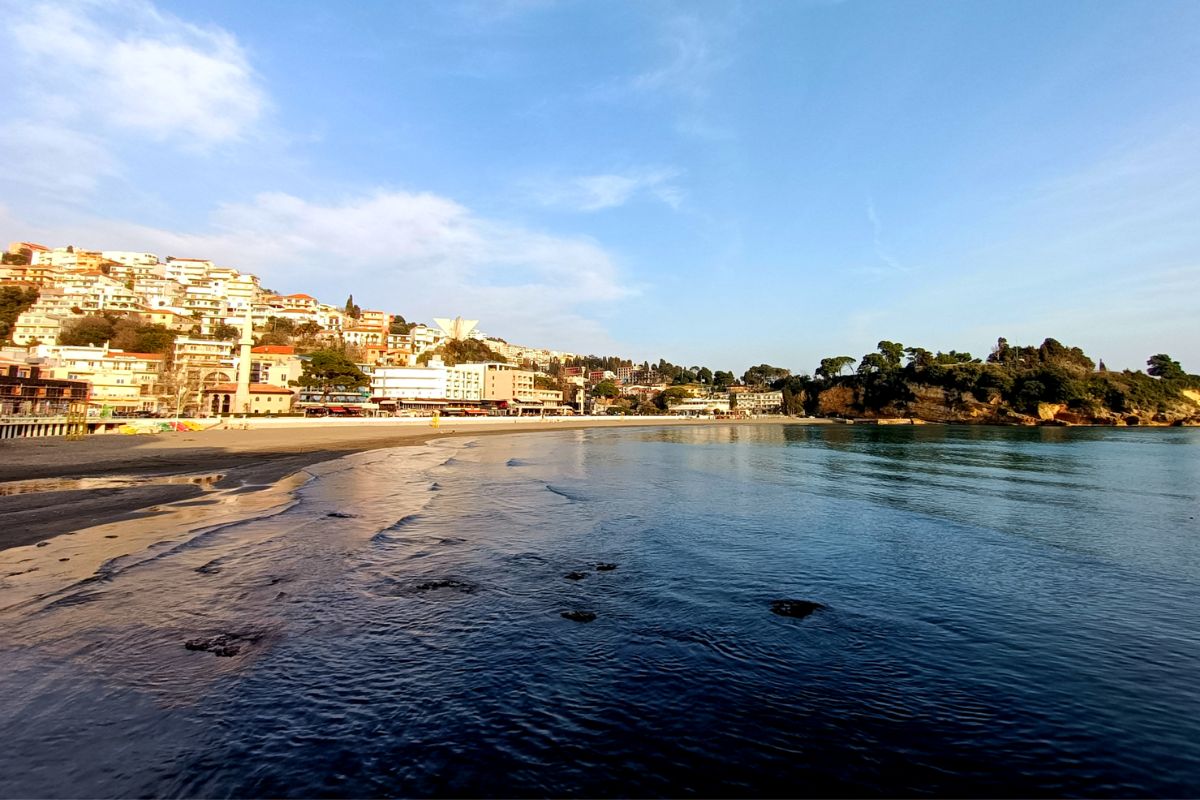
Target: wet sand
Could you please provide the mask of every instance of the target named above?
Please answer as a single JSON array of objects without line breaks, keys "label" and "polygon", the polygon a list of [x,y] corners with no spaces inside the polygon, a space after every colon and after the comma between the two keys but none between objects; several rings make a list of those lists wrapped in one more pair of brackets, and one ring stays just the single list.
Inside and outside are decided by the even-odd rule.
[{"label": "wet sand", "polygon": [[[366,450],[424,443],[430,439],[621,426],[777,424],[782,420],[724,421],[647,418],[609,420],[445,421],[436,430],[425,420],[321,423],[317,421],[244,430],[218,430],[150,435],[98,435],[77,442],[56,437],[0,441],[0,550],[27,545],[85,528],[144,517],[165,504],[199,497],[206,490],[195,482],[175,480],[180,475],[218,475],[211,488],[226,490],[240,487],[265,489],[312,464]],[[123,486],[89,486],[89,480],[109,476],[133,478]]]}]

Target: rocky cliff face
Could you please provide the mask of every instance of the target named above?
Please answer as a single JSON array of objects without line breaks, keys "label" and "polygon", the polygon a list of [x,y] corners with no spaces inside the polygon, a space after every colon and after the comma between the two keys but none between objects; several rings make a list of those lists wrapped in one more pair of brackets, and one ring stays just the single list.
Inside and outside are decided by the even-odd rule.
[{"label": "rocky cliff face", "polygon": [[998,392],[984,398],[976,398],[974,394],[921,384],[908,384],[914,399],[875,410],[862,408],[861,392],[854,386],[834,386],[820,392],[817,399],[818,415],[865,419],[909,418],[931,422],[1017,425],[1200,425],[1200,391],[1183,390],[1184,398],[1163,408],[1145,409],[1135,407],[1122,412],[1104,409],[1087,412],[1072,410],[1062,404],[1040,403],[1036,415],[1023,414],[1006,405]]}]

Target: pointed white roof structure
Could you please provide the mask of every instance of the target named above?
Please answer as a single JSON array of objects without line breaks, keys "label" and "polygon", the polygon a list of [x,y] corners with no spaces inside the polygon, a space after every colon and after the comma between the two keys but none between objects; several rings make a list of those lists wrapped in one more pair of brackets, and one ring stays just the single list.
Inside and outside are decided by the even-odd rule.
[{"label": "pointed white roof structure", "polygon": [[478,324],[478,320],[465,320],[459,316],[453,319],[443,318],[433,318],[436,325],[451,339],[457,341],[466,340]]}]

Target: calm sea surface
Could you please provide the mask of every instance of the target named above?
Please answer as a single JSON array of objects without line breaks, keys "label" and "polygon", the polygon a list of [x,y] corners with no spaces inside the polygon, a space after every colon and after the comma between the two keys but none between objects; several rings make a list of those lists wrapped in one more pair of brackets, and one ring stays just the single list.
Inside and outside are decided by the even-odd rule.
[{"label": "calm sea surface", "polygon": [[[0,796],[251,796],[1200,795],[1200,430],[1160,430],[714,426],[579,431],[460,440],[362,454],[318,466],[293,507],[276,515],[212,529],[105,566],[102,578],[0,617]],[[772,614],[774,599],[808,599],[827,606],[802,620]],[[237,656],[185,649],[187,639],[237,636]],[[590,624],[563,619],[563,611],[591,611]]]}]

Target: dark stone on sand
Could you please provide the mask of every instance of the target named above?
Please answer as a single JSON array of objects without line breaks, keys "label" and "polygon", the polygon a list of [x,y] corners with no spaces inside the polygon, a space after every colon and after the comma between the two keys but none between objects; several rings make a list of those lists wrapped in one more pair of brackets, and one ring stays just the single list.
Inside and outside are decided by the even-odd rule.
[{"label": "dark stone on sand", "polygon": [[572,580],[579,580],[587,577],[587,573],[580,572],[576,571],[568,572],[564,577],[567,579]]},{"label": "dark stone on sand", "polygon": [[116,535],[111,534],[109,535],[105,535],[105,537],[103,538],[110,539],[115,539],[119,537]]},{"label": "dark stone on sand", "polygon": [[61,562],[66,562],[70,560],[69,557],[63,557],[58,559]]},{"label": "dark stone on sand", "polygon": [[598,571],[611,571],[617,569],[618,564],[612,563],[599,563],[594,567]]},{"label": "dark stone on sand", "polygon": [[214,560],[194,569],[195,572],[202,574],[219,574],[222,570],[218,560]]},{"label": "dark stone on sand", "polygon": [[334,512],[330,512],[325,516],[332,518],[345,519],[349,518],[353,518],[357,515],[345,512],[340,512],[336,511]]},{"label": "dark stone on sand", "polygon": [[40,548],[43,547],[48,546],[49,542],[47,541],[37,542],[36,547]]},{"label": "dark stone on sand", "polygon": [[594,612],[586,611],[573,610],[561,612],[562,617],[569,620],[581,623],[588,623],[596,620],[596,615]]},{"label": "dark stone on sand", "polygon": [[816,611],[827,608],[823,604],[811,601],[803,600],[784,599],[772,601],[771,611],[777,615],[795,618],[804,618]]}]

